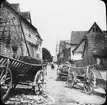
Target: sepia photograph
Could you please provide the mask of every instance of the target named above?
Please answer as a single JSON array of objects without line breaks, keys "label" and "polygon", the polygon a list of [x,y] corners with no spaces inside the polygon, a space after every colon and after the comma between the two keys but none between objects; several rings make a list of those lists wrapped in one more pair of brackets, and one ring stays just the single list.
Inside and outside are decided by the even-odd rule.
[{"label": "sepia photograph", "polygon": [[0,4],[0,95],[1,103],[5,105],[104,105],[106,102],[107,94],[107,28],[106,5],[104,1],[100,0],[3,0]]}]

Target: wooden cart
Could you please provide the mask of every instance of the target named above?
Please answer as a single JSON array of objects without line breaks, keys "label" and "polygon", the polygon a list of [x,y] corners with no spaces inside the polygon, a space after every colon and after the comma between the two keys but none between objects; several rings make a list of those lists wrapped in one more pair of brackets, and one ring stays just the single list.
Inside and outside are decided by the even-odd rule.
[{"label": "wooden cart", "polygon": [[102,77],[100,73],[92,67],[96,66],[94,65],[92,65],[84,67],[76,67],[72,65],[69,65],[68,74],[67,80],[68,86],[71,88],[75,86],[73,85],[76,85],[78,83],[83,83],[83,86],[85,93],[90,94],[91,94],[93,90],[96,86],[96,79],[97,77],[102,79]]},{"label": "wooden cart", "polygon": [[32,86],[32,88],[35,92],[36,94],[40,94],[43,90],[42,85],[43,87],[44,81],[44,66],[45,68],[46,64],[32,64],[28,63],[18,60],[13,59],[0,55],[0,85],[1,99],[4,100],[7,96],[8,95],[11,88],[15,88],[17,84],[21,84],[28,85]]}]

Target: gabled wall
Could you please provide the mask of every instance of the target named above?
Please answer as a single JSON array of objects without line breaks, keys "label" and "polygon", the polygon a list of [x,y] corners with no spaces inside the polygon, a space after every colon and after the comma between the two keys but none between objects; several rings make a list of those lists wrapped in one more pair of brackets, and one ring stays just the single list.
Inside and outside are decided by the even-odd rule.
[{"label": "gabled wall", "polygon": [[75,49],[76,45],[71,45],[71,60],[78,60],[82,59],[82,53],[80,52],[75,52],[74,55],[72,51]]},{"label": "gabled wall", "polygon": [[[4,28],[5,24],[5,23],[0,24],[0,38],[2,41],[1,46],[2,50],[4,48],[6,49],[1,52],[6,56],[11,57],[15,56],[13,57],[17,58],[22,55],[27,56],[29,56],[28,51],[29,49],[30,56],[37,59],[42,59],[42,53],[41,48],[42,50],[41,46],[42,40],[38,37],[38,33],[36,27],[35,30],[33,25],[33,29],[28,21],[27,23],[26,20],[21,18],[20,15],[18,15],[17,11],[16,11],[12,9],[10,4],[7,5],[5,2],[1,5],[0,14],[1,12],[1,18],[0,22],[7,22],[7,24],[5,28]],[[7,39],[9,39],[10,37],[10,43],[7,44]],[[17,50],[15,51],[13,51],[14,46],[15,47],[17,47]],[[3,35],[1,35],[3,30],[3,29],[5,29]],[[21,19],[21,23],[20,25],[20,21]],[[21,27],[22,24],[22,29]],[[25,39],[24,37],[25,34]],[[4,39],[2,38],[5,37]],[[23,32],[22,30],[23,28]],[[27,47],[26,45],[27,43]],[[28,46],[28,50],[27,48]],[[8,52],[10,53],[7,53]]]},{"label": "gabled wall", "polygon": [[[96,68],[99,69],[107,69],[107,36],[106,38],[107,34],[107,31],[102,31],[99,26],[95,23],[94,23],[89,30],[88,32],[87,30],[84,37],[77,46],[78,47],[74,48],[76,46],[71,46],[71,59],[76,59],[80,57],[81,59],[81,57],[83,58],[82,62],[84,66],[96,64],[97,62],[97,60],[95,59],[100,58],[101,60],[101,64]],[[72,55],[72,54],[72,49],[74,53],[74,55]],[[78,37],[77,40],[79,37],[78,35]],[[83,43],[84,42],[86,43]]]},{"label": "gabled wall", "polygon": [[[22,38],[20,26],[19,22],[18,17],[15,13],[13,13],[9,7],[4,7],[6,6],[2,5],[0,10],[1,12],[1,20],[0,20],[2,23],[0,25],[0,32],[1,30],[0,35],[2,41],[0,42],[2,42],[1,45],[2,46],[1,50],[4,46],[5,50],[2,51],[4,52],[2,52],[5,56],[12,57],[14,56],[14,53],[17,53],[17,55],[22,55],[23,53],[22,48],[21,50],[22,46],[21,48],[21,42]],[[16,47],[17,45],[17,51],[13,52],[13,48]],[[8,39],[10,39],[10,40],[7,44]],[[2,35],[2,33],[4,29],[4,33]],[[4,22],[6,22],[6,26],[5,24]],[[15,23],[15,27],[14,25]]]},{"label": "gabled wall", "polygon": [[84,61],[84,65],[88,65],[91,64],[89,65],[96,64],[97,62],[97,60],[95,59],[99,58],[101,59],[101,63],[99,67],[97,68],[100,69],[105,69],[107,68],[106,64],[107,66],[107,56],[105,52],[107,49],[107,41],[105,37],[105,34],[103,32],[95,22],[94,24],[90,29],[87,35],[87,44],[85,48],[84,53],[83,59]]}]

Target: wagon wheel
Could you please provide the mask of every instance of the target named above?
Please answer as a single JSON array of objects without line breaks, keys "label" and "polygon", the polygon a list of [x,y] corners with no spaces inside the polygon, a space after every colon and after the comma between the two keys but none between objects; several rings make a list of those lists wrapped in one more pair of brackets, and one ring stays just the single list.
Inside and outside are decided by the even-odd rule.
[{"label": "wagon wheel", "polygon": [[34,77],[34,87],[33,85],[34,90],[37,95],[41,94],[43,92],[44,78],[43,72],[40,70],[36,73],[35,79]]},{"label": "wagon wheel", "polygon": [[75,81],[74,74],[72,72],[69,76],[68,74],[67,81],[68,87],[70,88],[74,87]]},{"label": "wagon wheel", "polygon": [[5,67],[2,68],[0,68],[0,82],[1,88],[0,86],[1,98],[3,100],[5,100],[11,88],[12,84],[12,74],[9,68],[8,67],[7,72]]},{"label": "wagon wheel", "polygon": [[92,93],[94,86],[94,79],[95,77],[93,71],[89,69],[88,71],[88,75],[84,77],[84,89],[85,93],[90,94]]}]

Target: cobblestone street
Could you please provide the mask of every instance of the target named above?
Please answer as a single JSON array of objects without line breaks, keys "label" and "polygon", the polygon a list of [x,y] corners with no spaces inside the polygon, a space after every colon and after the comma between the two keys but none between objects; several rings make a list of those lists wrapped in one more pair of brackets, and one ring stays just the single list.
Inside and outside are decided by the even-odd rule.
[{"label": "cobblestone street", "polygon": [[[47,77],[45,78],[47,83],[45,87],[44,88],[44,95],[38,95],[40,96],[35,95],[31,89],[31,87],[26,86],[18,85],[16,89],[10,92],[9,97],[5,102],[5,104],[14,105],[84,105],[88,104],[93,105],[100,105],[104,103],[106,99],[106,97],[100,93],[96,92],[92,93],[94,94],[88,95],[83,92],[83,87],[80,85],[79,85],[72,89],[68,88],[66,82],[60,81],[56,81],[56,76],[57,78],[56,71],[56,67],[55,69],[51,69],[51,68],[49,65],[47,68]],[[102,90],[101,88],[100,90],[104,92],[103,88]]]}]

